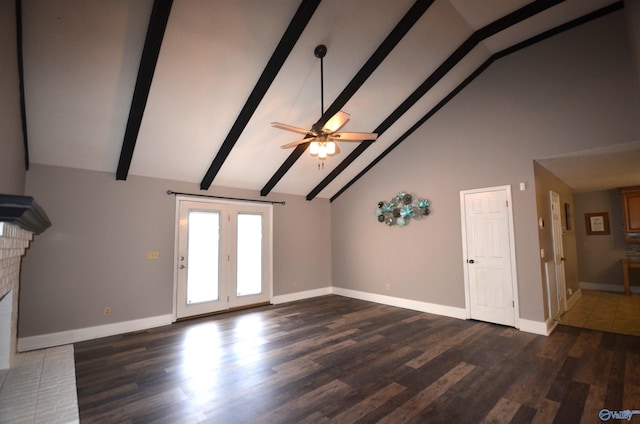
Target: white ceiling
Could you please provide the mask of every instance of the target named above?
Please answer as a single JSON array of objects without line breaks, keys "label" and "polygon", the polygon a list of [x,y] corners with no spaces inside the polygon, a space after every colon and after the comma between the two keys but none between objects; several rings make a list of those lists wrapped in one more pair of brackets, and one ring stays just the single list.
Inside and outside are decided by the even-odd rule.
[{"label": "white ceiling", "polygon": [[[25,92],[31,162],[116,173],[152,8],[153,0],[23,0],[23,41]],[[171,10],[128,174],[200,183],[224,141],[301,3],[296,0],[174,0]],[[278,147],[298,138],[295,134],[271,128],[270,122],[277,121],[308,128],[320,118],[320,62],[312,52],[319,43],[329,47],[324,62],[324,87],[325,109],[336,99],[414,3],[414,0],[322,0],[213,181],[213,185],[261,190],[292,152]],[[350,113],[352,119],[343,130],[372,132],[421,84],[428,78],[473,32],[530,3],[522,0],[437,0],[340,110]],[[610,4],[615,0],[568,0],[494,35],[479,43],[344,171],[319,192],[319,197],[332,197],[494,53],[575,18]],[[325,170],[317,171],[317,160],[304,153],[275,185],[275,192],[307,195],[356,147],[356,143],[341,143],[341,154],[325,161]],[[555,173],[561,160],[555,158],[540,162]],[[593,159],[591,153],[572,163]]]}]

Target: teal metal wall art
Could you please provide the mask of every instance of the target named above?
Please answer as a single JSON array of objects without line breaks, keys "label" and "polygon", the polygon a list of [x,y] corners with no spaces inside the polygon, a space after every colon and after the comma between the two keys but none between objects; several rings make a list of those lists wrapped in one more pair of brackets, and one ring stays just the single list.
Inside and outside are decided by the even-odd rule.
[{"label": "teal metal wall art", "polygon": [[425,199],[414,199],[411,194],[403,192],[399,192],[391,201],[387,202],[380,201],[375,211],[378,221],[386,223],[389,226],[397,225],[402,227],[408,224],[411,219],[419,219],[424,216],[429,215],[430,211],[430,202]]}]

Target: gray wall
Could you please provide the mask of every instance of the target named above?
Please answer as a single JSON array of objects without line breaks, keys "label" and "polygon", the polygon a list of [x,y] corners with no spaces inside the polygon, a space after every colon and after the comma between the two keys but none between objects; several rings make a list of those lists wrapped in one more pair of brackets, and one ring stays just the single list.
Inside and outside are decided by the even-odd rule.
[{"label": "gray wall", "polygon": [[[544,308],[542,279],[533,164],[533,159],[637,140],[640,134],[639,101],[635,87],[635,73],[622,11],[603,18],[539,43],[496,62],[379,164],[332,203],[333,286],[458,307],[464,307],[463,267],[459,194],[461,190],[503,185],[512,185],[520,309],[521,318],[540,321],[547,318]],[[402,228],[390,228],[377,222],[372,212],[378,200],[387,200],[400,190],[431,199],[434,212],[424,220]],[[520,181],[529,185],[526,191],[518,191]],[[391,292],[384,292],[386,283],[392,284]]]},{"label": "gray wall", "polygon": [[[412,136],[334,202],[318,199],[308,203],[301,197],[273,194],[270,198],[287,201],[286,207],[274,206],[274,295],[329,286],[328,285],[463,308],[464,300],[459,191],[506,184],[512,185],[520,307],[522,318],[541,321],[545,318],[533,159],[640,139],[640,112],[632,60],[622,12],[616,13],[502,59],[494,64]],[[38,237],[24,260],[21,300],[20,337],[25,337],[171,313],[174,222],[174,199],[164,193],[169,189],[199,193],[198,185],[132,176],[118,183],[111,174],[54,167],[33,165],[27,176],[26,193],[36,197],[51,219],[53,227]],[[377,222],[373,212],[379,200],[388,200],[400,190],[431,199],[433,214],[404,228],[390,228]],[[213,188],[213,194],[260,198],[257,192]],[[161,252],[159,261],[146,261],[143,254],[151,249]],[[102,316],[102,307],[112,306],[111,317]],[[525,182],[528,190],[518,191],[519,182]]]},{"label": "gray wall", "polygon": [[[571,298],[568,292],[570,288],[574,296],[580,287],[578,269],[579,265],[576,241],[575,207],[573,190],[565,183],[538,163],[534,161],[534,170],[536,185],[537,208],[538,218],[542,218],[544,222],[544,228],[538,229],[540,248],[545,250],[545,258],[541,258],[540,265],[543,278],[546,279],[544,263],[553,259],[554,249],[550,193],[551,189],[559,195],[561,209],[561,225],[565,230],[562,238],[563,248],[565,273],[566,299]],[[565,213],[565,204],[569,204],[570,210],[569,225],[567,225],[567,217]],[[548,306],[545,301],[545,316],[549,315]],[[545,300],[548,295],[545,284],[543,286]]]},{"label": "gray wall", "polygon": [[0,63],[0,194],[9,194],[20,195],[24,194],[25,178],[25,167],[20,108],[19,76],[17,54],[15,1],[1,1],[0,6]]},{"label": "gray wall", "polygon": [[[624,220],[621,194],[617,189],[585,193],[579,193],[575,194],[576,209],[577,237],[579,261],[579,282],[618,286],[618,290],[622,291],[623,281],[623,276],[620,259],[624,257],[628,247],[624,240]],[[607,212],[609,216],[611,235],[587,235],[584,213]],[[636,269],[631,271],[632,281],[638,281]]]},{"label": "gray wall", "polygon": [[[38,236],[24,259],[21,292],[19,335],[25,337],[163,315],[172,313],[175,197],[165,194],[169,190],[203,194],[197,185],[143,177],[130,176],[126,181],[116,181],[114,174],[33,164],[27,175],[26,193],[34,196],[46,211],[53,225],[50,229]],[[273,211],[274,295],[327,287],[331,285],[330,224],[329,201],[320,199],[309,202],[302,197],[274,193],[266,199],[287,201],[285,206],[274,205]],[[205,194],[263,199],[254,191],[213,188]],[[159,251],[159,260],[145,260],[146,251]],[[112,314],[106,318],[103,314],[104,306],[111,306]]]}]

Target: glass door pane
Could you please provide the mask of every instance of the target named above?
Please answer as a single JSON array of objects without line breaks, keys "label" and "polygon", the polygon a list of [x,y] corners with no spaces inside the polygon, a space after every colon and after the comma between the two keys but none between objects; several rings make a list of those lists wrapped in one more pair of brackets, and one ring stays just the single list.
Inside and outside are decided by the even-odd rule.
[{"label": "glass door pane", "polygon": [[219,299],[219,287],[220,283],[219,274],[220,232],[220,212],[195,211],[191,210],[189,214],[188,223],[188,245],[187,249],[188,259],[187,282],[187,304],[215,301]]},{"label": "glass door pane", "polygon": [[262,292],[262,215],[254,214],[239,213],[237,216],[237,297],[258,294]]},{"label": "glass door pane", "polygon": [[229,229],[229,213],[227,205],[217,203],[193,201],[180,199],[176,219],[177,230],[176,247],[176,318],[182,318],[220,311],[228,308],[229,251],[228,247]]}]

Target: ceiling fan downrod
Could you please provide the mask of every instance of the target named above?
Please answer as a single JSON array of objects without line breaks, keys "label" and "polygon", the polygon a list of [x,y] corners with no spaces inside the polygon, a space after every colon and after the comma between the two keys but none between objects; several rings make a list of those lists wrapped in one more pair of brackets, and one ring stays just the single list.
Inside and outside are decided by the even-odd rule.
[{"label": "ceiling fan downrod", "polygon": [[[314,55],[320,59],[320,72],[321,80],[320,78],[321,110],[321,118],[324,114],[324,88],[323,79],[324,81],[323,74],[323,59],[327,52],[326,46],[321,44],[317,46],[314,50]],[[318,162],[318,170],[324,169],[324,164],[323,160],[319,157]],[[318,132],[322,131],[320,128]]]},{"label": "ceiling fan downrod", "polygon": [[315,56],[320,59],[320,73],[321,79],[320,83],[321,99],[321,116],[325,115],[324,114],[324,101],[323,70],[323,59],[327,52],[326,46],[321,44],[316,47],[314,51]]}]

